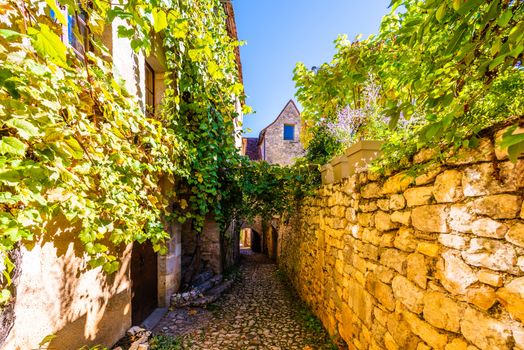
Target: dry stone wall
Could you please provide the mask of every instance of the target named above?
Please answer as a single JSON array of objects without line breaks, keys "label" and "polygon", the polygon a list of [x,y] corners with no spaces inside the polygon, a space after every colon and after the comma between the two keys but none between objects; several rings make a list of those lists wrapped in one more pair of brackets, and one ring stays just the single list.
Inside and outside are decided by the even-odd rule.
[{"label": "dry stone wall", "polygon": [[[515,164],[507,160],[505,153],[495,151],[492,140],[484,139],[480,150],[462,151],[441,164],[432,166],[416,177],[403,173],[387,177],[365,172],[353,175],[339,183],[322,186],[316,197],[310,197],[303,202],[299,213],[280,229],[280,266],[287,272],[299,294],[312,308],[332,335],[340,335],[351,349],[443,349],[447,350],[502,349],[524,349],[524,159]],[[414,160],[421,164],[429,154],[422,152]]]}]

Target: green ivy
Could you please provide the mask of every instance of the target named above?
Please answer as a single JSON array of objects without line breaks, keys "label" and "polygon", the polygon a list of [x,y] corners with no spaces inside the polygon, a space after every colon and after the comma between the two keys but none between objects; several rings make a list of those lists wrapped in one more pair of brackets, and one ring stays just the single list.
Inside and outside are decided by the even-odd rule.
[{"label": "green ivy", "polygon": [[[446,0],[440,1],[392,0],[392,12],[383,18],[380,33],[363,40],[350,41],[341,36],[336,42],[337,51],[332,61],[313,71],[299,63],[294,71],[298,98],[304,109],[302,114],[306,128],[304,139],[307,145],[314,136],[315,127],[327,122],[336,122],[338,114],[344,107],[361,108],[365,102],[364,89],[371,75],[380,88],[379,106],[384,120],[389,122],[391,131],[382,136],[387,142],[385,146],[386,155],[382,161],[383,168],[395,168],[406,163],[401,161],[423,147],[441,148],[447,146],[457,147],[471,145],[467,140],[476,137],[482,129],[513,117],[524,117],[523,98],[524,72],[522,65],[524,46],[524,3],[520,1],[498,0]],[[515,160],[524,150],[524,141],[521,135],[508,133],[502,145],[508,147],[511,159]]]},{"label": "green ivy", "polygon": [[[227,34],[225,14],[220,0],[180,0],[176,1],[136,0],[111,3],[103,0],[83,1],[71,0],[12,1],[0,8],[0,14],[9,27],[0,27],[0,257],[3,271],[1,304],[9,299],[10,272],[13,268],[7,253],[18,246],[38,239],[42,235],[52,235],[55,222],[66,224],[82,243],[93,267],[102,266],[105,271],[112,272],[119,268],[119,261],[113,252],[123,243],[150,241],[156,251],[164,251],[163,241],[169,236],[164,228],[168,219],[195,220],[195,229],[201,229],[205,215],[213,211],[220,216],[221,172],[236,153],[233,142],[236,97],[242,98],[243,89],[238,77],[234,51],[238,44]],[[157,43],[161,41],[165,54],[167,87],[161,112],[156,118],[145,117],[136,96],[130,96],[114,75],[110,54],[101,39],[104,28],[119,19],[118,36],[129,38],[133,50],[147,54],[160,52]],[[70,16],[86,13],[90,45],[93,49],[80,58],[60,40],[59,34],[67,21],[58,9],[66,6]]]}]

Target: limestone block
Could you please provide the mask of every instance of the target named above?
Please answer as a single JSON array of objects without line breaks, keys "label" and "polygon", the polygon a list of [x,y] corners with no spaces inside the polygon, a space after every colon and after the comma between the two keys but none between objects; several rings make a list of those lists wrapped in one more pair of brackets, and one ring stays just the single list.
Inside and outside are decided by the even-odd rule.
[{"label": "limestone block", "polygon": [[394,270],[390,268],[381,265],[377,266],[377,267],[374,272],[378,279],[383,282],[390,284],[392,280],[396,274]]},{"label": "limestone block", "polygon": [[476,286],[472,286],[468,288],[465,298],[466,301],[477,306],[479,308],[485,311],[489,310],[497,301],[497,297],[494,289],[488,286],[484,285],[480,285]]},{"label": "limestone block", "polygon": [[361,201],[359,205],[359,210],[362,212],[373,212],[377,210],[378,209],[377,202],[375,201]]},{"label": "limestone block", "polygon": [[377,202],[377,206],[383,211],[389,211],[390,207],[389,205],[390,201],[390,199],[378,199]]},{"label": "limestone block", "polygon": [[449,213],[448,222],[451,229],[455,231],[467,233],[472,231],[471,225],[474,218],[471,214],[472,209],[469,205],[459,204],[451,206]]},{"label": "limestone block", "polygon": [[466,239],[463,237],[459,235],[453,234],[440,234],[438,240],[441,244],[447,247],[455,249],[464,249],[466,246]]},{"label": "limestone block", "polygon": [[431,350],[432,348],[426,344],[421,342],[417,345],[417,349],[415,350]]},{"label": "limestone block", "polygon": [[393,243],[395,238],[395,234],[390,232],[391,233],[383,233],[381,238],[380,247],[393,247],[394,245]]},{"label": "limestone block", "polygon": [[506,194],[496,195],[488,196],[475,200],[473,208],[474,212],[481,215],[485,215],[495,219],[511,219],[516,217],[520,208],[521,204],[521,200],[519,196]]},{"label": "limestone block", "polygon": [[456,338],[446,345],[445,350],[468,350],[468,344],[463,340],[459,338]]},{"label": "limestone block", "polygon": [[393,293],[396,299],[400,301],[411,311],[415,313],[421,313],[423,309],[424,303],[423,304],[424,291],[418,287],[413,284],[413,283],[403,276],[396,276],[392,282],[392,287]]},{"label": "limestone block", "polygon": [[380,186],[377,182],[372,182],[370,183],[369,183],[363,187],[362,186],[361,194],[363,198],[369,199],[374,198],[378,198],[382,197],[382,190]]},{"label": "limestone block", "polygon": [[396,249],[387,249],[382,252],[380,259],[380,263],[385,266],[389,267],[395,270],[399,273],[405,275],[406,273],[407,262],[407,258],[408,254],[400,251]]},{"label": "limestone block", "polygon": [[462,253],[462,256],[467,263],[474,266],[483,267],[497,271],[505,271],[514,272],[516,269],[517,256],[515,250],[512,245],[500,241],[481,238],[473,238],[470,242],[470,248],[466,251]]},{"label": "limestone block", "polygon": [[500,192],[510,190],[514,188],[516,189],[520,189],[524,187],[524,159],[518,159],[517,163],[510,162],[508,161],[498,165],[499,174],[498,178],[500,182],[499,183]]},{"label": "limestone block", "polygon": [[435,199],[438,203],[457,202],[463,198],[462,187],[462,173],[457,170],[448,170],[437,176],[435,182],[434,186],[433,193]]},{"label": "limestone block", "polygon": [[511,325],[514,341],[515,339],[515,346],[514,350],[523,350],[524,348],[524,327],[522,323],[516,322],[512,322]]},{"label": "limestone block", "polygon": [[375,227],[380,231],[389,231],[399,227],[400,226],[396,223],[392,222],[389,214],[382,211],[377,211],[375,215]]},{"label": "limestone block", "polygon": [[381,325],[385,326],[387,325],[388,313],[388,312],[383,310],[379,307],[375,307],[373,311],[374,319],[380,323]]},{"label": "limestone block", "polygon": [[425,170],[424,173],[416,177],[415,182],[417,186],[425,185],[431,183],[442,170],[440,166],[434,166]]},{"label": "limestone block", "polygon": [[447,343],[448,337],[444,334],[439,332],[432,326],[426,322],[420,319],[417,315],[406,310],[402,311],[403,318],[409,325],[413,333],[417,335],[429,345],[434,348],[439,350],[443,350]]},{"label": "limestone block", "polygon": [[406,199],[408,207],[418,206],[423,205],[430,204],[431,200],[433,196],[433,186],[427,186],[425,187],[417,187],[408,189],[404,192],[404,196]]},{"label": "limestone block", "polygon": [[520,270],[524,272],[524,256],[521,256],[518,258],[517,265],[518,266]]},{"label": "limestone block", "polygon": [[398,350],[400,349],[389,332],[386,332],[384,335],[384,345],[387,350]]},{"label": "limestone block", "polygon": [[520,247],[524,247],[524,223],[519,222],[515,222],[510,228],[509,231],[506,236],[507,241],[508,241]]},{"label": "limestone block", "polygon": [[392,222],[397,223],[399,223],[406,226],[409,226],[411,221],[411,211],[396,211],[392,213],[390,218]]},{"label": "limestone block", "polygon": [[480,270],[477,275],[478,278],[480,282],[496,287],[501,287],[503,283],[502,277],[499,273],[488,270]]},{"label": "limestone block", "polygon": [[355,282],[351,282],[348,287],[349,291],[350,298],[348,302],[349,306],[361,321],[365,324],[371,324],[372,318],[373,305],[373,301],[372,297],[369,293],[365,291],[363,286]]},{"label": "limestone block", "polygon": [[355,209],[351,208],[347,208],[345,213],[345,217],[348,222],[351,223],[356,223],[357,221],[357,212]]},{"label": "limestone block", "polygon": [[425,261],[425,259],[423,255],[416,253],[412,253],[407,258],[407,278],[425,290],[427,282],[428,266]]},{"label": "limestone block", "polygon": [[359,225],[363,227],[369,227],[374,226],[374,214],[372,213],[359,213],[357,216]]},{"label": "limestone block", "polygon": [[415,154],[413,160],[414,163],[419,164],[424,163],[432,159],[437,155],[437,151],[435,149],[429,148],[424,148]]},{"label": "limestone block", "polygon": [[481,349],[500,350],[508,350],[512,349],[512,334],[511,329],[507,323],[491,318],[476,310],[468,306],[461,321],[461,331],[465,339]]},{"label": "limestone block", "polygon": [[393,294],[392,288],[387,284],[381,282],[375,274],[371,273],[367,276],[366,283],[366,290],[377,299],[379,303],[383,305],[386,309],[390,311],[394,311],[395,307],[395,300]]},{"label": "limestone block", "polygon": [[480,162],[487,162],[492,160],[494,156],[494,148],[493,143],[489,138],[484,138],[480,140],[479,146],[475,148],[461,147],[452,157],[448,157],[447,163],[455,165],[468,164]]},{"label": "limestone block", "polygon": [[369,259],[378,261],[379,257],[379,248],[371,244],[363,244],[361,248],[361,252],[363,257]]},{"label": "limestone block", "polygon": [[392,313],[388,315],[387,327],[388,331],[392,336],[395,341],[399,346],[402,350],[407,349],[416,349],[418,343],[420,343],[420,339],[413,334],[407,322],[403,318],[401,314],[396,313]]},{"label": "limestone block", "polygon": [[524,219],[524,203],[523,201],[522,206],[520,212],[520,218],[523,219]]},{"label": "limestone block", "polygon": [[447,217],[446,206],[444,205],[427,205],[423,206],[417,207],[413,209],[411,217],[413,225],[416,229],[427,232],[447,233],[448,229],[446,221]]},{"label": "limestone block", "polygon": [[483,237],[494,238],[503,238],[508,230],[508,226],[503,223],[498,222],[489,218],[482,218],[477,220],[472,223],[472,231],[475,235]]},{"label": "limestone block", "polygon": [[465,294],[469,286],[478,281],[476,275],[472,269],[462,260],[458,251],[450,250],[442,253],[443,260],[437,264],[437,271],[436,276],[444,287],[452,294]]},{"label": "limestone block", "polygon": [[403,251],[410,252],[414,252],[417,246],[417,242],[413,234],[413,229],[405,226],[402,226],[398,231],[397,235],[394,241],[394,246],[399,249]]},{"label": "limestone block", "polygon": [[496,293],[501,303],[515,319],[524,322],[524,277],[520,277],[522,278],[517,278],[512,281],[504,286],[504,288],[499,289]]},{"label": "limestone block", "polygon": [[399,174],[389,177],[385,182],[382,189],[382,193],[387,194],[392,194],[401,192],[407,189],[414,180],[414,178],[406,173],[399,173]]},{"label": "limestone block", "polygon": [[430,257],[437,257],[439,253],[440,248],[438,244],[429,243],[425,242],[420,242],[422,243],[418,243],[416,251],[420,253]]},{"label": "limestone block", "polygon": [[389,206],[391,210],[400,210],[404,209],[406,205],[406,201],[403,195],[401,194],[393,194],[392,196],[391,194]]},{"label": "limestone block", "polygon": [[495,178],[495,169],[492,163],[483,163],[474,165],[465,169],[464,174],[462,181],[463,190],[466,197],[472,197],[486,195],[492,193],[491,188],[495,186],[491,185]]},{"label": "limestone block", "polygon": [[463,314],[465,308],[461,305],[439,292],[430,292],[424,295],[424,304],[423,315],[425,320],[433,326],[442,329],[457,333],[460,333],[460,320]]},{"label": "limestone block", "polygon": [[370,228],[364,228],[362,231],[362,241],[373,244],[373,245],[378,246],[380,245],[381,239],[381,234],[378,230]]}]

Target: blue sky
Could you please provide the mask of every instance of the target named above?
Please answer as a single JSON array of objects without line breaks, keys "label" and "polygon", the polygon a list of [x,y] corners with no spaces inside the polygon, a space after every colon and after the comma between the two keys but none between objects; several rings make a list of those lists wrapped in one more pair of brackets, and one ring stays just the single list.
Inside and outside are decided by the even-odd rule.
[{"label": "blue sky", "polygon": [[389,0],[233,0],[239,39],[248,42],[241,49],[245,88],[248,96],[247,104],[255,110],[256,114],[244,116],[244,128],[253,130],[244,136],[257,136],[260,130],[275,119],[288,100],[294,98],[295,88],[292,80],[294,65],[301,60],[307,67],[318,66],[325,62],[329,62],[335,52],[333,42],[339,34],[347,34],[351,40],[360,33],[366,36],[378,32],[381,19],[388,11]]}]

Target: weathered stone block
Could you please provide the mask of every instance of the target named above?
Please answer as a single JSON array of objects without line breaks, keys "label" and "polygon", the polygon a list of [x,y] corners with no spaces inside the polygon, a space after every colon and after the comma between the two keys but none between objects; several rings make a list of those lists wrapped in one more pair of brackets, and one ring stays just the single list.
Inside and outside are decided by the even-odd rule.
[{"label": "weathered stone block", "polygon": [[390,199],[378,199],[377,202],[377,206],[383,211],[389,211],[390,207],[389,202],[390,204]]},{"label": "weathered stone block", "polygon": [[400,301],[411,311],[415,313],[421,313],[423,309],[423,300],[424,294],[423,290],[413,284],[413,283],[403,276],[396,276],[392,282],[392,287],[393,293],[396,299]]},{"label": "weathered stone block", "polygon": [[360,201],[359,208],[360,211],[363,212],[373,212],[377,210],[378,209],[377,202],[375,201]]},{"label": "weathered stone block", "polygon": [[497,296],[501,303],[515,319],[524,322],[524,277],[520,277],[515,279],[496,292]]},{"label": "weathered stone block", "polygon": [[506,236],[507,241],[508,241],[520,247],[524,247],[524,223],[519,222],[515,222],[509,229],[509,231]]},{"label": "weathered stone block", "polygon": [[377,267],[374,272],[378,279],[383,282],[390,284],[392,280],[396,274],[394,270],[390,268],[381,265],[377,266]]},{"label": "weathered stone block", "polygon": [[435,199],[438,203],[457,202],[463,198],[462,187],[462,173],[457,170],[448,170],[437,176],[435,182],[434,186],[433,193]]},{"label": "weathered stone block", "polygon": [[509,325],[501,321],[491,318],[476,310],[468,306],[461,321],[461,331],[465,339],[481,349],[500,350],[510,350],[512,347],[512,333]]},{"label": "weathered stone block", "polygon": [[390,333],[388,332],[386,332],[384,336],[384,345],[387,350],[398,350],[400,349],[398,345],[394,340]]},{"label": "weathered stone block", "polygon": [[401,192],[407,189],[414,180],[414,178],[406,173],[399,173],[399,174],[389,177],[385,182],[381,191],[385,194],[392,194]]},{"label": "weathered stone block", "polygon": [[468,350],[468,345],[464,340],[457,338],[456,338],[446,345],[445,350]]},{"label": "weathered stone block", "polygon": [[503,238],[508,229],[507,225],[496,221],[489,218],[482,218],[477,220],[472,223],[472,231],[475,235],[484,237],[493,238]]},{"label": "weathered stone block", "polygon": [[418,206],[423,205],[430,204],[431,200],[433,196],[433,186],[428,186],[426,187],[417,187],[408,189],[404,192],[404,196],[406,199],[408,207]]},{"label": "weathered stone block", "polygon": [[437,155],[437,151],[435,149],[431,148],[424,148],[415,154],[413,159],[414,163],[419,164],[424,163],[430,160],[436,156]]},{"label": "weathered stone block", "polygon": [[438,263],[436,277],[440,280],[442,285],[450,292],[453,294],[466,294],[467,288],[478,280],[474,271],[460,258],[460,252],[451,250],[443,253],[442,255],[443,261]]},{"label": "weathered stone block", "polygon": [[361,194],[363,198],[369,199],[374,198],[378,198],[382,197],[382,190],[380,186],[377,182],[371,182],[363,187],[361,191]]},{"label": "weathered stone block", "polygon": [[365,228],[362,231],[362,241],[373,244],[373,245],[378,246],[379,246],[381,239],[381,235],[379,231],[375,229]]},{"label": "weathered stone block", "polygon": [[466,246],[466,239],[463,237],[459,235],[453,234],[440,234],[438,240],[441,244],[447,247],[455,249],[464,249]]},{"label": "weathered stone block", "polygon": [[464,311],[464,307],[453,300],[438,292],[429,292],[424,297],[424,303],[423,316],[426,321],[435,327],[458,333],[460,332],[460,320]]},{"label": "weathered stone block", "polygon": [[392,194],[390,198],[390,203],[389,205],[391,210],[400,210],[404,209],[406,205],[406,201],[403,195],[401,194]]},{"label": "weathered stone block", "polygon": [[426,288],[428,270],[428,266],[425,261],[425,259],[423,255],[417,253],[413,253],[408,256],[407,261],[407,278],[413,282],[420,287],[424,289]]},{"label": "weathered stone block", "polygon": [[472,228],[471,229],[471,224],[473,220],[473,216],[471,214],[472,208],[468,205],[458,204],[460,205],[454,205],[450,207],[448,222],[451,229],[455,231],[462,232],[471,232]]},{"label": "weathered stone block", "polygon": [[491,285],[495,287],[501,287],[503,283],[502,277],[499,273],[488,270],[480,270],[477,275],[478,278],[480,282]]},{"label": "weathered stone block", "polygon": [[390,218],[392,222],[397,223],[399,223],[406,226],[409,226],[411,221],[411,212],[409,211],[396,211],[392,213]]},{"label": "weathered stone block", "polygon": [[494,156],[494,150],[493,143],[489,138],[484,138],[480,140],[479,146],[475,148],[461,147],[455,155],[448,157],[447,162],[449,164],[458,165],[475,163],[484,161],[485,162],[491,161]]},{"label": "weathered stone block", "polygon": [[401,349],[410,349],[414,350],[417,348],[417,344],[420,343],[420,339],[413,334],[407,322],[403,318],[401,314],[391,313],[388,317],[387,328],[390,333],[395,341]]},{"label": "weathered stone block", "polygon": [[431,232],[447,233],[448,230],[446,221],[447,217],[446,206],[444,205],[428,205],[414,208],[411,215],[413,226],[417,229],[422,231]]},{"label": "weathered stone block", "polygon": [[515,271],[515,265],[517,261],[517,255],[512,245],[500,241],[481,238],[475,238],[470,241],[470,247],[467,251],[462,253],[462,256],[467,263],[474,266],[485,267],[492,270],[499,271]]},{"label": "weathered stone block", "polygon": [[365,324],[371,324],[372,318],[373,305],[373,301],[372,297],[369,293],[365,291],[363,286],[355,282],[351,282],[348,287],[349,291],[350,298],[348,302],[349,306],[361,321]]},{"label": "weathered stone block", "polygon": [[423,173],[416,177],[415,182],[417,186],[425,185],[431,183],[442,170],[440,166],[433,166],[426,169]]},{"label": "weathered stone block", "polygon": [[406,274],[407,261],[406,261],[408,254],[400,251],[396,249],[387,249],[382,252],[380,259],[380,263],[385,266],[389,267],[404,275]]},{"label": "weathered stone block", "polygon": [[379,279],[375,274],[372,273],[367,276],[366,283],[366,290],[377,299],[379,303],[383,305],[386,309],[390,311],[394,311],[395,307],[395,300],[393,296],[393,292],[391,287],[389,285],[382,282]]},{"label": "weathered stone block", "polygon": [[402,313],[404,319],[409,325],[413,333],[417,335],[428,344],[432,347],[436,349],[443,350],[447,343],[448,337],[444,334],[439,332],[432,326],[426,322],[420,319],[417,315],[410,312],[405,309]]},{"label": "weathered stone block", "polygon": [[506,194],[502,194],[498,195],[494,195],[481,198],[475,200],[473,208],[474,212],[478,214],[489,216],[495,219],[511,219],[516,217],[520,208],[521,204],[521,200],[519,196]]},{"label": "weathered stone block", "polygon": [[398,223],[392,222],[391,219],[390,215],[382,211],[377,211],[375,215],[375,227],[380,231],[389,231],[399,227]]},{"label": "weathered stone block", "polygon": [[492,307],[496,303],[497,299],[494,289],[485,285],[480,285],[478,286],[472,286],[468,288],[465,299],[468,302],[475,305],[481,309],[486,311]]},{"label": "weathered stone block", "polygon": [[419,243],[418,243],[416,251],[420,253],[430,257],[437,257],[440,249],[439,245],[431,243],[423,242]]},{"label": "weathered stone block", "polygon": [[357,216],[359,225],[363,227],[369,227],[374,226],[374,213],[359,213]]},{"label": "weathered stone block", "polygon": [[394,246],[402,251],[411,252],[415,251],[417,246],[417,242],[413,235],[413,229],[408,227],[404,226],[399,229],[396,237],[394,241]]}]

